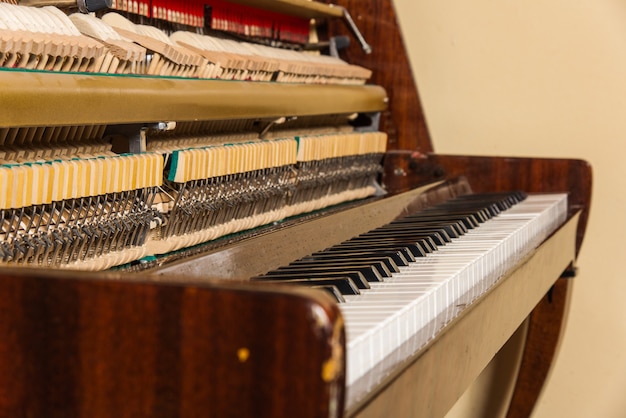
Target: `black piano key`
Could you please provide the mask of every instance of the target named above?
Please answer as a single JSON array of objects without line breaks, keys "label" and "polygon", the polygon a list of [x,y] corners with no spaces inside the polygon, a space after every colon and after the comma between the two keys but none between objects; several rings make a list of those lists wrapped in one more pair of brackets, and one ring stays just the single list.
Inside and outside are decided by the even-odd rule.
[{"label": "black piano key", "polygon": [[355,262],[356,263],[365,263],[371,261],[374,263],[379,263],[383,265],[391,273],[396,273],[400,271],[398,266],[391,257],[377,256],[373,256],[360,258],[356,258],[342,259],[335,257],[328,258],[322,257],[316,257],[312,255],[311,256],[303,257],[295,262],[310,263],[319,263],[323,264]]},{"label": "black piano key", "polygon": [[424,213],[406,218],[415,221],[451,221],[455,221],[462,222],[467,229],[472,229],[477,227],[481,223],[475,215],[466,213],[461,215],[453,214],[436,214],[438,213],[428,214]]},{"label": "black piano key", "polygon": [[457,217],[452,216],[445,219],[434,217],[420,219],[419,217],[414,216],[401,219],[395,220],[384,226],[379,227],[384,229],[397,228],[408,228],[412,229],[427,228],[442,228],[447,230],[452,228],[458,233],[462,234],[466,233],[468,229],[466,225]]},{"label": "black piano key", "polygon": [[498,210],[497,205],[493,204],[493,202],[466,202],[458,200],[447,204],[426,209],[419,213],[437,213],[460,214],[479,214],[480,217],[491,216],[490,211],[490,207],[493,207],[496,211]]},{"label": "black piano key", "polygon": [[327,272],[337,273],[357,271],[362,274],[365,279],[369,282],[379,282],[383,281],[383,277],[379,274],[377,270],[371,266],[367,266],[350,264],[351,265],[337,266],[305,266],[291,265],[280,267],[274,270],[270,273],[289,275],[292,273],[329,273]]},{"label": "black piano key", "polygon": [[431,252],[436,250],[438,245],[443,245],[447,242],[451,242],[446,233],[444,237],[441,234],[435,233],[428,235],[424,235],[415,233],[390,231],[383,230],[381,231],[377,231],[370,234],[363,234],[349,240],[349,242],[367,242],[377,240],[382,243],[397,242],[395,243],[408,242],[416,243],[419,242],[425,252]]},{"label": "black piano key", "polygon": [[[313,261],[309,260],[297,260],[290,263],[284,267],[279,267],[279,269],[292,266],[306,266],[311,267],[328,265],[329,264],[337,266],[348,266],[352,265],[357,266],[369,266],[377,271],[382,278],[391,277],[392,272],[384,262],[371,259],[369,260],[363,259],[361,260],[351,260],[347,261],[335,260],[328,262],[328,260],[317,260]],[[393,271],[397,272],[398,270]]]},{"label": "black piano key", "polygon": [[490,201],[498,205],[502,209],[508,209],[513,205],[522,201],[527,197],[526,193],[518,191],[513,192],[496,192],[490,193],[470,194],[457,197],[455,200],[471,202]]},{"label": "black piano key", "polygon": [[280,279],[266,279],[264,276],[252,277],[251,280],[257,280],[267,284],[296,285],[311,287],[318,286],[334,286],[343,295],[356,295],[360,294],[360,290],[350,277],[318,278],[293,278],[287,277]]},{"label": "black piano key", "polygon": [[371,253],[377,251],[382,251],[386,250],[393,251],[397,251],[401,253],[407,261],[411,262],[415,262],[415,257],[410,249],[404,246],[400,245],[371,245],[367,246],[363,245],[359,246],[350,245],[342,246],[342,244],[337,244],[339,245],[325,249],[324,252],[347,253],[355,253],[365,251],[367,251]]},{"label": "black piano key", "polygon": [[415,215],[431,216],[436,215],[444,216],[448,215],[460,217],[470,216],[474,216],[475,219],[482,221],[492,216],[486,208],[489,204],[479,204],[475,205],[461,205],[446,207],[438,207],[423,211]]},{"label": "black piano key", "polygon": [[443,230],[449,236],[453,238],[457,237],[466,233],[468,230],[462,222],[451,221],[425,222],[418,222],[409,219],[402,222],[397,222],[395,221],[389,224],[382,226],[371,231],[372,232],[380,230],[383,231],[391,231],[395,230],[400,231],[404,230],[417,232],[421,230],[425,232],[434,231],[439,231]]},{"label": "black piano key", "polygon": [[424,210],[421,212],[438,211],[443,211],[458,212],[476,210],[483,210],[489,206],[494,204],[498,200],[493,200],[489,199],[481,200],[463,199],[463,196],[458,198],[454,199],[436,206],[431,207]]},{"label": "black piano key", "polygon": [[399,267],[402,266],[408,266],[408,261],[402,252],[398,251],[366,251],[364,248],[361,252],[351,252],[347,251],[343,252],[325,252],[323,251],[315,253],[305,258],[324,259],[333,259],[340,260],[356,258],[373,257],[388,257],[393,260],[394,264]]},{"label": "black piano key", "polygon": [[340,277],[349,277],[359,289],[369,289],[370,287],[369,283],[361,273],[357,271],[327,272],[315,271],[317,272],[289,272],[289,274],[282,273],[280,270],[273,270],[261,276],[256,276],[253,280],[280,280],[281,278],[288,279],[330,279]]},{"label": "black piano key", "polygon": [[427,254],[420,242],[407,241],[399,242],[390,241],[388,242],[384,242],[380,240],[372,239],[374,240],[354,241],[345,241],[332,248],[341,249],[359,249],[365,247],[369,249],[371,248],[382,249],[386,248],[395,249],[401,249],[404,251],[408,251],[414,258],[419,257],[423,257]]},{"label": "black piano key", "polygon": [[311,286],[311,288],[316,289],[324,290],[328,294],[337,302],[340,303],[344,303],[345,299],[339,290],[336,285],[322,285],[318,286]]},{"label": "black piano key", "polygon": [[460,196],[448,203],[437,207],[471,207],[482,206],[493,215],[499,213],[503,210],[509,209],[513,205],[525,199],[527,196],[523,193],[509,193],[511,194],[473,195],[468,195]]}]

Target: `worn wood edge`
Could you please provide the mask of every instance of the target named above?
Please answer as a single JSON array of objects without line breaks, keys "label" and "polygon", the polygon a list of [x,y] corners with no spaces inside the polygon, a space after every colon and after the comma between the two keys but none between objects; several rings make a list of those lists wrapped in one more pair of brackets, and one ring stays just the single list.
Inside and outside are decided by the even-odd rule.
[{"label": "worn wood edge", "polygon": [[577,213],[535,250],[515,269],[500,279],[498,283],[443,329],[440,334],[374,391],[371,397],[347,412],[347,416],[360,418],[388,416],[435,417],[444,416],[524,320],[561,274],[575,258],[575,245],[576,229],[580,214]]},{"label": "worn wood edge", "polygon": [[292,116],[309,116],[338,113],[377,112],[387,108],[387,97],[383,88],[371,85],[357,86],[289,84],[283,83],[188,79],[159,77],[121,76],[99,74],[57,73],[10,70],[0,70],[0,105],[4,108],[0,115],[0,127],[15,127],[108,124],[146,123],[162,121],[185,121]]},{"label": "worn wood edge", "polygon": [[[266,300],[280,302],[276,309],[302,310],[299,322],[306,322],[310,329],[303,330],[315,344],[299,354],[303,361],[315,351],[315,358],[324,357],[315,376],[308,376],[307,381],[320,381],[314,387],[319,409],[300,416],[317,417],[322,410],[326,416],[338,416],[342,412],[345,369],[343,320],[336,305],[323,292],[274,286],[261,288],[243,283],[212,282],[195,286],[178,286],[169,284],[128,282],[119,277],[114,281],[109,275],[54,272],[32,269],[1,269],[0,274],[0,312],[4,313],[0,321],[0,351],[3,355],[0,364],[4,377],[0,379],[0,416],[16,416],[25,411],[48,411],[51,417],[69,416],[87,406],[108,401],[99,397],[103,390],[89,386],[99,382],[90,380],[74,359],[85,356],[94,357],[95,351],[77,351],[76,338],[84,339],[87,334],[104,339],[113,346],[135,347],[130,340],[117,341],[104,336],[111,332],[115,335],[143,318],[160,325],[160,319],[149,319],[156,303],[162,304],[158,317],[175,326],[182,318],[183,312],[193,317],[193,324],[185,323],[185,333],[193,338],[181,340],[191,343],[196,333],[201,335],[211,328],[216,318],[202,318],[193,313],[196,306],[206,306],[207,301],[219,302],[221,295],[234,298],[262,300],[258,296],[271,296]],[[84,323],[78,332],[76,321],[83,321],[76,311],[97,313],[98,306],[85,306],[83,300],[87,295],[89,300],[105,302],[120,309],[134,300],[133,316],[124,318],[108,310],[98,313],[95,324]],[[98,348],[97,370],[114,370],[115,375],[125,376],[136,380],[136,376],[125,375],[124,368],[106,348],[91,340]],[[140,342],[148,334],[163,332],[144,326],[123,334]],[[119,416],[128,416],[129,411],[136,410],[141,401],[129,397]],[[178,385],[182,369],[168,376],[171,382],[159,381],[162,386]],[[44,370],[67,365],[49,381]],[[191,344],[190,352],[202,357],[197,345],[207,344],[206,339]],[[142,396],[150,396],[155,381],[149,380]],[[182,404],[205,403],[202,399],[189,400],[181,398]],[[233,315],[245,308],[235,305],[227,307]],[[206,389],[220,383],[207,379],[204,384]],[[162,341],[166,345],[178,346],[182,341]],[[99,417],[108,413],[92,410],[91,416]],[[126,352],[125,357],[134,359],[139,352]],[[183,367],[179,362],[157,367]],[[126,394],[112,394],[118,402]],[[69,394],[77,392],[81,394],[76,400]],[[23,306],[25,299],[37,303]],[[27,367],[28,371],[19,364],[40,365]],[[262,309],[274,309],[271,303]],[[52,412],[50,402],[57,404]],[[265,315],[257,319],[261,325]],[[137,388],[133,395],[143,392]],[[258,416],[272,416],[260,412]],[[190,327],[200,327],[194,332]],[[44,396],[32,398],[37,393]]]}]

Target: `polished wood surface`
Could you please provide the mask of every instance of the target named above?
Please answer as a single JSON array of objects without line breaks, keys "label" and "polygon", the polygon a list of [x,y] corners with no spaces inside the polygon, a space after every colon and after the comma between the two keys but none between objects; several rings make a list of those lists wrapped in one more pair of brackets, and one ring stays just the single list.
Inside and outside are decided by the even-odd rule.
[{"label": "polished wood surface", "polygon": [[169,77],[144,77],[117,75],[106,75],[29,72],[0,69],[0,101],[3,111],[0,115],[0,127],[79,125],[84,124],[120,124],[168,121],[187,121],[250,118],[273,118],[285,116],[307,116],[334,113],[376,112],[386,108],[386,96],[384,90],[377,86],[352,86],[306,85],[280,83],[242,82],[219,80],[189,79]]},{"label": "polished wood surface", "polygon": [[337,308],[324,294],[293,289],[263,288],[206,281],[204,285],[172,286],[162,279],[160,283],[128,283],[122,276],[55,273],[47,271],[13,271],[4,269],[0,278],[0,417],[103,418],[170,417],[336,417],[343,409],[343,325]]}]

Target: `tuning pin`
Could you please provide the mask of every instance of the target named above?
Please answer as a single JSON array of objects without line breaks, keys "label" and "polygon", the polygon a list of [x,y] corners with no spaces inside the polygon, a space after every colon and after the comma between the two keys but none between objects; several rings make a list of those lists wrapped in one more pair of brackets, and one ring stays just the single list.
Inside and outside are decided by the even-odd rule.
[{"label": "tuning pin", "polygon": [[88,13],[93,12],[104,9],[111,8],[113,3],[112,0],[77,0],[77,4],[80,12],[83,13]]}]

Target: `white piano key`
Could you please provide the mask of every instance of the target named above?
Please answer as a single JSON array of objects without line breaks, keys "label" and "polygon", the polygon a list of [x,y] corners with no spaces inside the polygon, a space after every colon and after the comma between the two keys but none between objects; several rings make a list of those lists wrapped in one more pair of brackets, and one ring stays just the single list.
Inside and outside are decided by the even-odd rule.
[{"label": "white piano key", "polygon": [[393,367],[418,351],[464,308],[494,285],[501,276],[534,248],[565,220],[567,205],[566,195],[531,195],[525,200],[475,228],[432,253],[418,259],[382,282],[371,284],[371,289],[364,291],[359,295],[346,296],[346,303],[339,304],[346,321],[348,407],[369,391],[387,375]]}]

